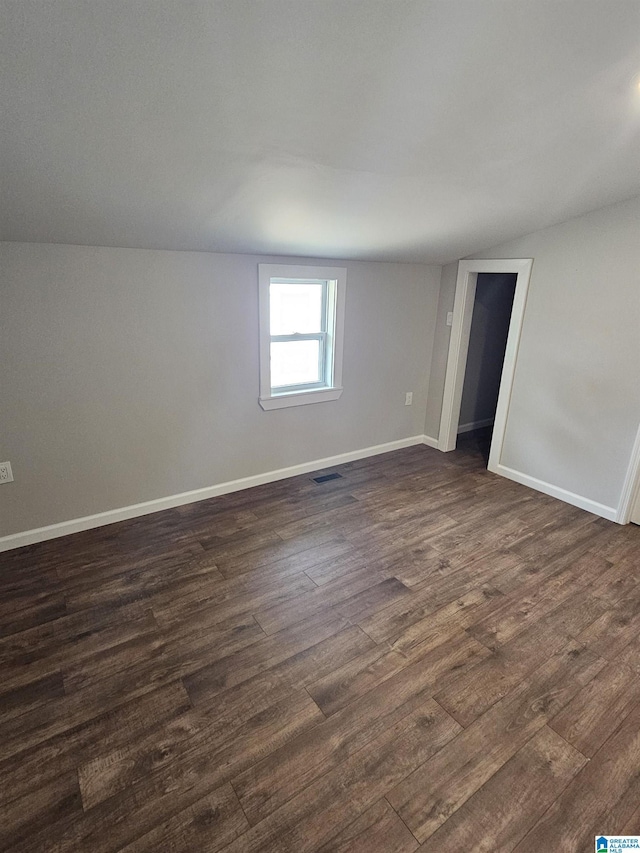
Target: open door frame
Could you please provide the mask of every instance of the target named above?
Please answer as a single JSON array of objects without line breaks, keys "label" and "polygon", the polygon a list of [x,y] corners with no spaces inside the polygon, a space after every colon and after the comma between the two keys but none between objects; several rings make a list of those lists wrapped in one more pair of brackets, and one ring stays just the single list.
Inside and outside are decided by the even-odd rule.
[{"label": "open door frame", "polygon": [[631,519],[632,510],[634,509],[636,500],[640,500],[640,426],[639,426],[633,448],[629,465],[623,486],[621,498],[615,520],[621,524],[628,524]]},{"label": "open door frame", "polygon": [[457,434],[476,287],[478,273],[515,273],[517,278],[497,405],[488,469],[497,473],[502,451],[518,351],[533,260],[529,259],[480,259],[459,261],[453,314],[438,443],[438,448],[446,452],[456,448]]}]

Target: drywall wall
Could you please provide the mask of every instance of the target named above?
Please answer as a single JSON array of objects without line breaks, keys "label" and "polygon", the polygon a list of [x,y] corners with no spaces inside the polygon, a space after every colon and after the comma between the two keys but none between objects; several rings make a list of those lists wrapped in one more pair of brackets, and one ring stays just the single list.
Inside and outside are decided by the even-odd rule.
[{"label": "drywall wall", "polygon": [[515,287],[516,274],[482,273],[477,276],[477,280],[461,403],[459,423],[461,427],[493,419],[495,415]]},{"label": "drywall wall", "polygon": [[[640,415],[640,198],[634,198],[476,254],[474,258],[534,258],[533,267],[513,386],[501,463],[516,471],[610,508],[618,505]],[[441,318],[453,309],[456,263],[443,268],[427,413],[427,434],[439,422],[449,335],[441,329]]]},{"label": "drywall wall", "polygon": [[451,328],[446,323],[447,313],[453,311],[458,264],[457,262],[448,264],[442,267],[440,291],[437,308],[435,329],[433,339],[433,347],[425,420],[425,434],[432,439],[438,440],[440,427]]},{"label": "drywall wall", "polygon": [[[422,434],[441,268],[421,265],[350,262],[323,259],[321,263],[347,266],[348,274],[342,398],[336,401],[266,412],[259,407],[257,263],[286,262],[286,258],[37,244],[0,243],[0,401],[0,460],[11,460],[15,482],[0,487],[0,536],[7,535],[412,436]],[[405,391],[414,391],[413,406],[405,407]]]}]

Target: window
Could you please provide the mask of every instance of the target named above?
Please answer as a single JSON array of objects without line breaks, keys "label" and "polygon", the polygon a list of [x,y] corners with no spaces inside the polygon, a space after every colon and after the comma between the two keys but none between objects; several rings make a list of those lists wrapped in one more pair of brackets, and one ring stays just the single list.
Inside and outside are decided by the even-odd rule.
[{"label": "window", "polygon": [[260,339],[260,404],[265,410],[338,399],[342,392],[342,348],[346,279],[346,269],[342,268],[259,264]]}]

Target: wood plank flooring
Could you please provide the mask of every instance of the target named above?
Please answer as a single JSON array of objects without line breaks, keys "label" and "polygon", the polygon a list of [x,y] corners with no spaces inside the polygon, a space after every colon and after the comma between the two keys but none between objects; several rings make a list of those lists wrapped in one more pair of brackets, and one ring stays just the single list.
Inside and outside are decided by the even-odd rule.
[{"label": "wood plank flooring", "polygon": [[311,474],[0,555],[0,851],[75,853],[215,853],[408,853],[412,851],[592,851],[594,834],[640,834],[640,528],[618,526],[486,472],[482,446],[469,434],[451,455],[420,446],[338,467],[341,478],[317,484]]}]

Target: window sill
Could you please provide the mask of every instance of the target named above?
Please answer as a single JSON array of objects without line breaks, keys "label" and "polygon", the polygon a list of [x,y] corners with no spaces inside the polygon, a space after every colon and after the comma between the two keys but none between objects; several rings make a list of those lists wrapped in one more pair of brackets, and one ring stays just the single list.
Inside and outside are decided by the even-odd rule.
[{"label": "window sill", "polygon": [[343,389],[340,387],[333,387],[324,389],[317,389],[309,391],[300,391],[275,395],[259,399],[260,405],[264,411],[336,400],[341,396]]}]

